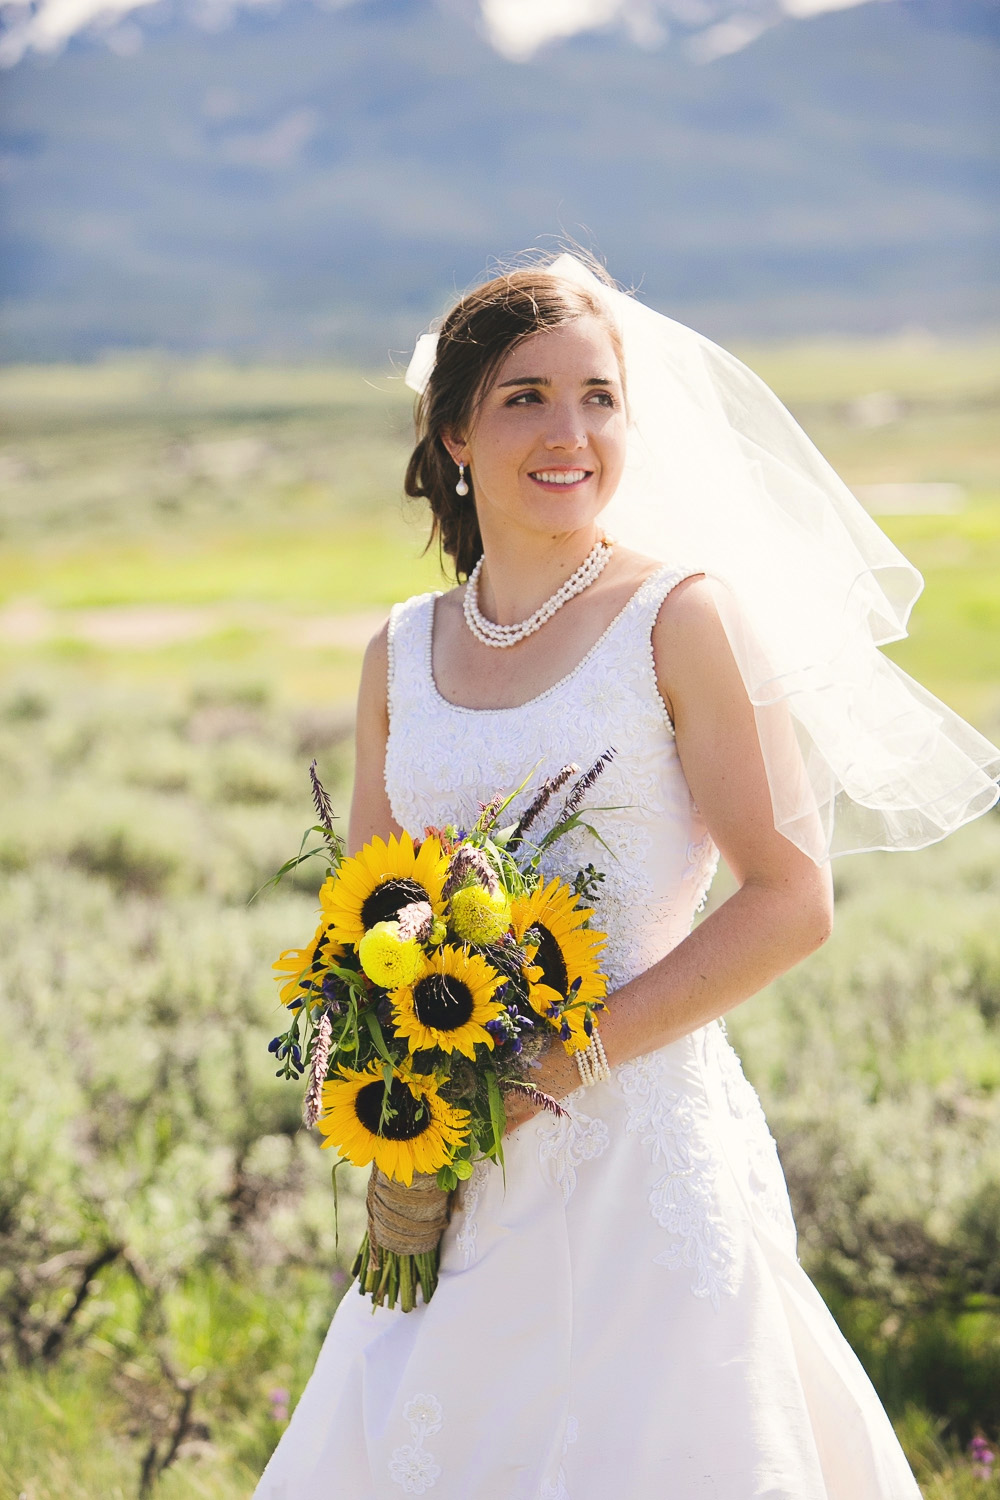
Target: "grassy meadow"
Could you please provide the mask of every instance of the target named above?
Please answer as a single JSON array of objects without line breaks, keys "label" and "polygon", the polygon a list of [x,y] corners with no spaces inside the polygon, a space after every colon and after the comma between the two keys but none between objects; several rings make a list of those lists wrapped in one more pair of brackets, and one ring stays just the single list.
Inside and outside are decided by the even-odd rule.
[{"label": "grassy meadow", "polygon": [[[338,1241],[328,1159],[299,1126],[299,1092],[274,1077],[266,1047],[278,1019],[270,960],[312,933],[311,873],[250,900],[311,821],[306,769],[313,756],[342,809],[350,792],[352,703],[363,645],[393,600],[442,583],[421,516],[399,498],[411,409],[401,378],[331,369],[247,368],[143,358],[74,367],[0,368],[0,1027],[0,1490],[24,1500],[246,1500],[310,1370],[360,1233],[360,1174],[340,1173]],[[928,1498],[1000,1497],[1000,1480],[975,1471],[967,1452],[973,1436],[1000,1439],[1000,820],[995,813],[921,854],[838,861],[838,929],[827,948],[737,1012],[729,1027],[778,1139],[800,1225],[801,1254],[884,1397]],[[895,659],[985,731],[1000,735],[1000,347],[935,344],[919,338],[745,351],[854,486],[953,485],[951,509],[884,516],[881,523],[924,572],[928,586]]]}]

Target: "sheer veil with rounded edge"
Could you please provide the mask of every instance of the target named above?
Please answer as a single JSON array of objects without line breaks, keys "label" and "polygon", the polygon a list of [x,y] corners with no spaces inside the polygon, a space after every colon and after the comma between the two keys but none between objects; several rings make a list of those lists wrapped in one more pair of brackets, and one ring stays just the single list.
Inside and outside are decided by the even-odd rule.
[{"label": "sheer veil with rounded edge", "polygon": [[[879,647],[905,636],[909,613],[923,586],[921,576],[880,530],[770,389],[736,358],[707,339],[600,280],[576,257],[563,253],[544,270],[586,287],[608,309],[622,334],[630,416],[626,473],[603,519],[609,532],[623,544],[665,562],[695,564],[710,578],[715,600],[755,712],[777,828],[818,863],[831,856],[864,850],[919,848],[940,839],[997,802],[1000,751],[884,656]],[[405,377],[412,389],[422,390],[433,368],[436,335],[420,338]]]}]

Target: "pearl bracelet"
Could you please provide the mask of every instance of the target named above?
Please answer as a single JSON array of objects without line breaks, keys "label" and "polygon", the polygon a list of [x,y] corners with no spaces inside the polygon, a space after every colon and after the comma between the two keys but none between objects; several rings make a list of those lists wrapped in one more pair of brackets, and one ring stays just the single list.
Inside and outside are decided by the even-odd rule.
[{"label": "pearl bracelet", "polygon": [[583,1087],[590,1087],[599,1082],[610,1082],[612,1077],[602,1040],[595,1029],[587,1048],[574,1053]]}]

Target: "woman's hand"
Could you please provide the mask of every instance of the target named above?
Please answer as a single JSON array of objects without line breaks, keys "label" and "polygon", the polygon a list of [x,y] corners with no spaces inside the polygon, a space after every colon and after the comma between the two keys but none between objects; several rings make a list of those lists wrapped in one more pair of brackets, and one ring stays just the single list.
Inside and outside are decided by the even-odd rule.
[{"label": "woman's hand", "polygon": [[[581,1086],[581,1078],[575,1058],[569,1056],[554,1034],[547,1042],[537,1067],[528,1068],[523,1083],[561,1102],[566,1096]],[[522,1090],[514,1088],[504,1092],[504,1103],[507,1120],[506,1135],[542,1111],[543,1106],[535,1102]]]}]

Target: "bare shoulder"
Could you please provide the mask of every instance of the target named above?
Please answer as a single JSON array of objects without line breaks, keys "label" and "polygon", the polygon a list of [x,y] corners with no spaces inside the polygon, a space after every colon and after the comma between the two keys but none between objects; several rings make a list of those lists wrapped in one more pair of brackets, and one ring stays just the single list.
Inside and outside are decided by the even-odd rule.
[{"label": "bare shoulder", "polygon": [[387,620],[370,640],[364,654],[359,691],[359,715],[374,714],[387,717],[389,649],[389,624]]},{"label": "bare shoulder", "polygon": [[387,619],[380,628],[370,639],[364,653],[362,673],[363,678],[376,672],[381,668],[387,668],[389,652],[388,644],[389,636],[389,622]]},{"label": "bare shoulder", "polygon": [[661,603],[654,629],[665,639],[672,636],[699,635],[710,629],[719,620],[711,585],[704,574],[695,574],[683,579],[672,588]]},{"label": "bare shoulder", "polygon": [[455,616],[459,618],[463,617],[463,604],[466,585],[462,583],[437,594],[435,605],[438,618]]}]

